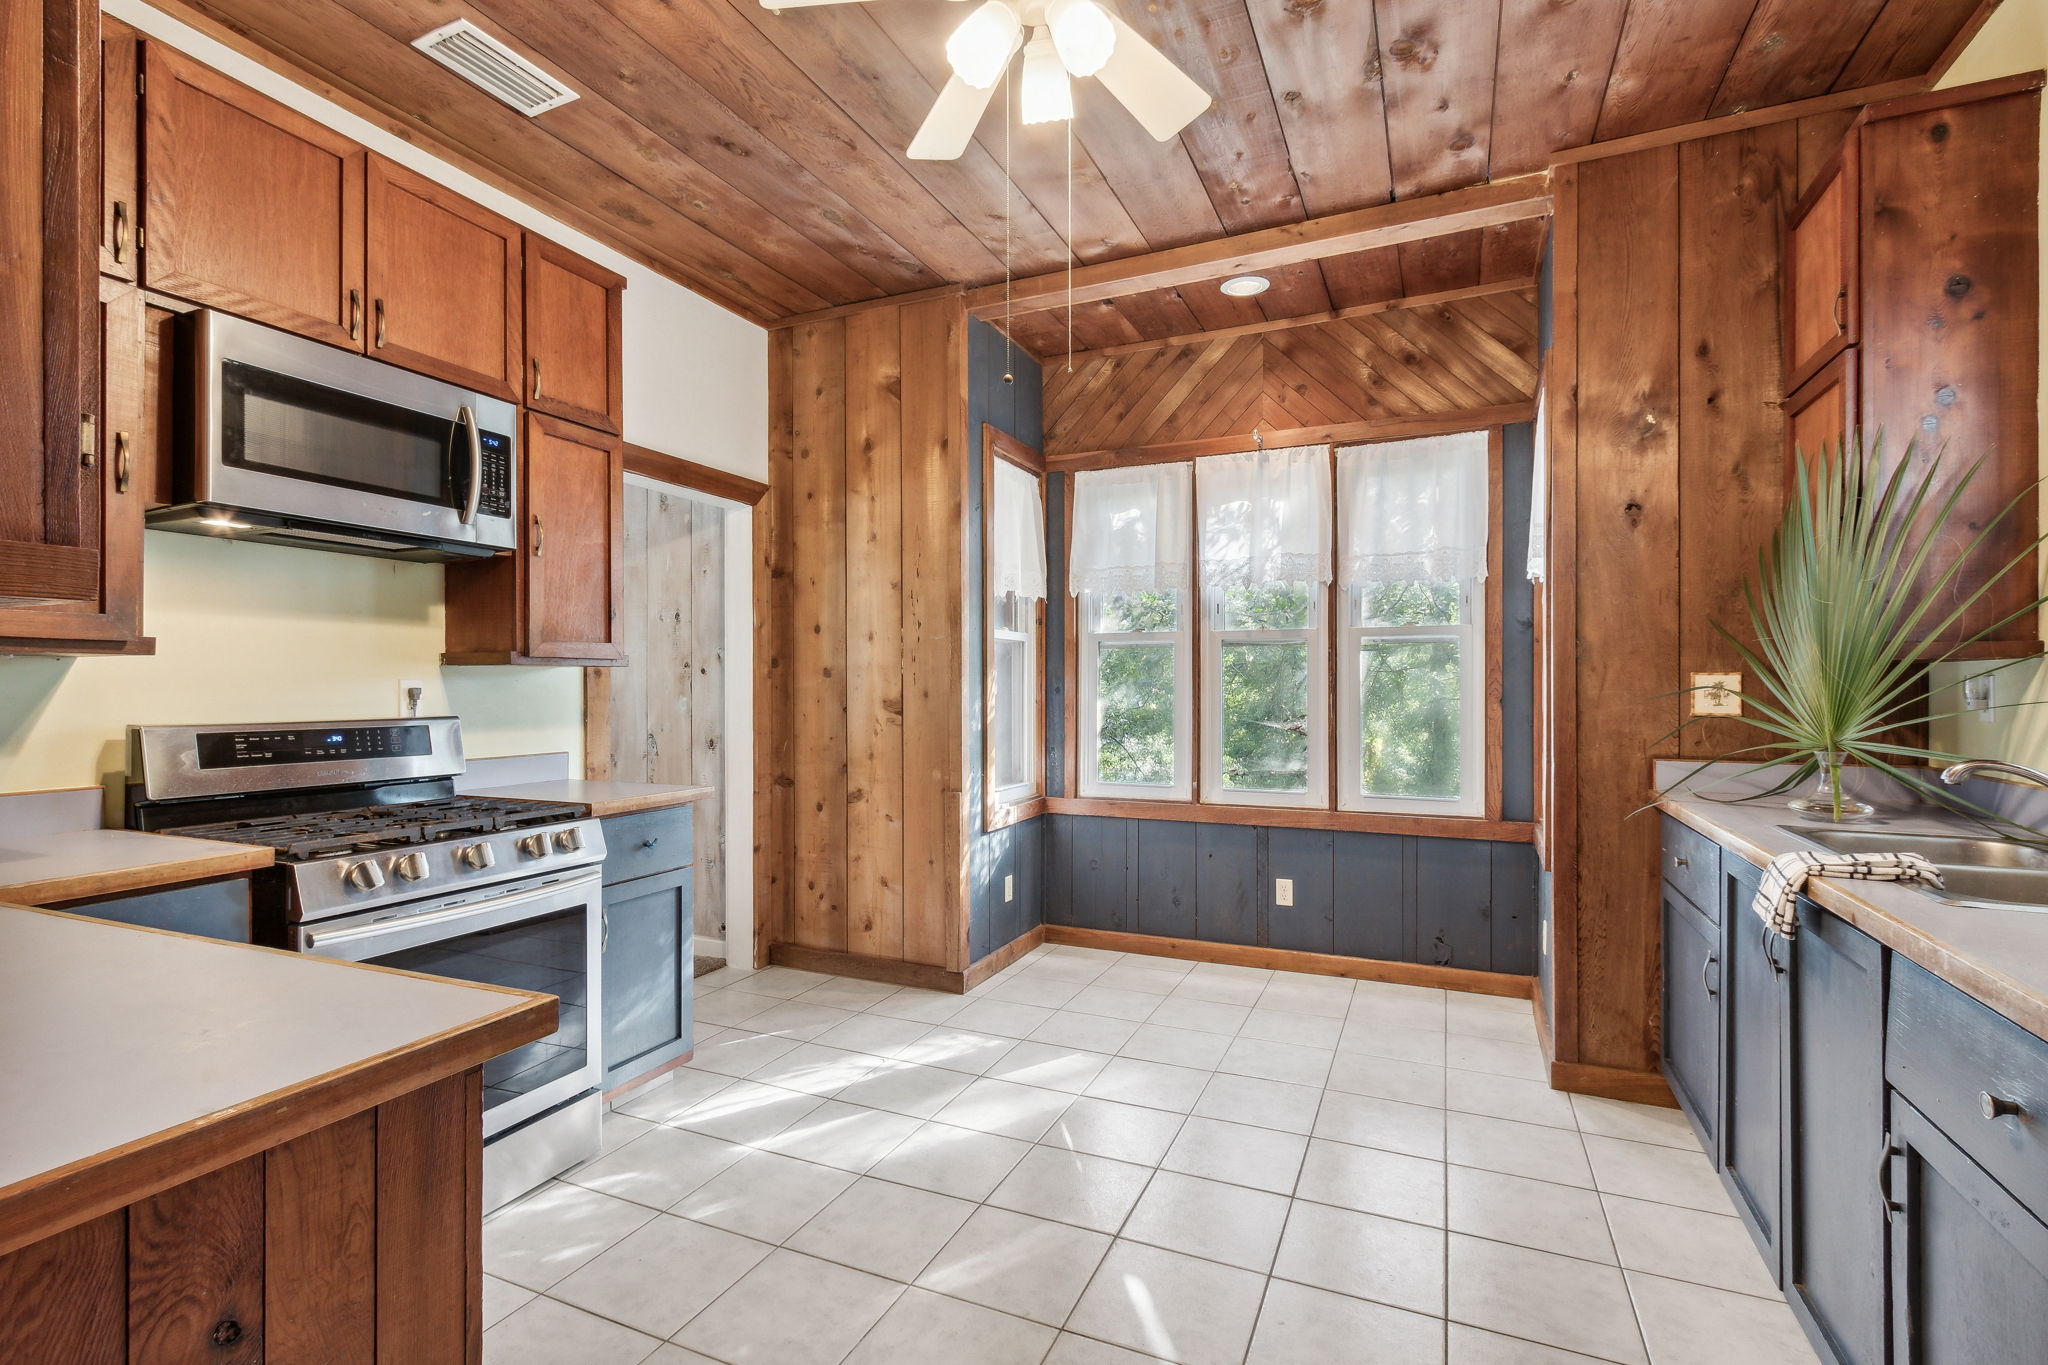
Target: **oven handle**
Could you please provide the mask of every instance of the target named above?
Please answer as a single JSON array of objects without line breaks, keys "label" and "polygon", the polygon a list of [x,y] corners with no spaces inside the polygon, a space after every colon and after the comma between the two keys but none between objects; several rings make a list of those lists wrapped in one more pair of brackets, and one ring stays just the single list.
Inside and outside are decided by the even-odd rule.
[{"label": "oven handle", "polygon": [[351,927],[301,929],[298,937],[300,952],[353,961],[447,939],[458,926],[462,933],[492,928],[581,903],[601,904],[595,899],[601,888],[601,873],[594,868],[577,876],[524,891],[407,917],[380,920]]},{"label": "oven handle", "polygon": [[463,525],[473,524],[479,508],[482,476],[482,456],[479,424],[471,405],[464,404],[459,409],[456,420],[457,427],[466,428],[468,434],[469,474],[467,494],[460,519]]}]

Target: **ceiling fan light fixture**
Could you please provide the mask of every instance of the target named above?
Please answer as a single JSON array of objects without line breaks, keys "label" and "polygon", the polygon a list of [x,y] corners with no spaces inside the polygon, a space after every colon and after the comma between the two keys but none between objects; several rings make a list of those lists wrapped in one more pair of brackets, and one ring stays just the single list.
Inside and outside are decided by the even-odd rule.
[{"label": "ceiling fan light fixture", "polygon": [[1270,288],[1270,280],[1263,275],[1247,274],[1232,277],[1223,281],[1218,287],[1224,295],[1243,298],[1256,296],[1265,292]]},{"label": "ceiling fan light fixture", "polygon": [[1108,16],[1095,0],[1052,0],[1045,13],[1054,44],[1067,70],[1074,76],[1087,77],[1095,75],[1108,62],[1116,44],[1116,31]]},{"label": "ceiling fan light fixture", "polygon": [[1025,49],[1022,74],[1021,118],[1026,125],[1069,120],[1073,117],[1072,91],[1068,72],[1049,32],[1041,27]]},{"label": "ceiling fan light fixture", "polygon": [[955,74],[977,90],[993,87],[1021,40],[1021,23],[1015,10],[1003,0],[986,0],[948,37],[945,53]]}]

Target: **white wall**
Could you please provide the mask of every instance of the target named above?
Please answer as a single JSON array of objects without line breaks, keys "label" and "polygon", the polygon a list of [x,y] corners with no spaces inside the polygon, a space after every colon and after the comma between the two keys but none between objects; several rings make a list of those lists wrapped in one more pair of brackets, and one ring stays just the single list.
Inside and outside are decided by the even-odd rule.
[{"label": "white wall", "polygon": [[[576,668],[442,668],[442,569],[438,567],[151,532],[145,536],[145,627],[157,640],[158,654],[142,658],[0,658],[0,792],[95,784],[121,764],[120,740],[127,724],[354,718],[396,714],[400,678],[427,682],[426,708],[461,714],[469,752],[482,756],[566,749],[576,770],[582,765],[582,677]],[[636,444],[760,479],[768,467],[765,331],[137,0],[104,0],[104,11],[502,214],[622,273],[629,281],[623,305],[625,436]],[[743,510],[729,517],[728,786],[736,794],[752,790],[751,521]],[[752,802],[729,802],[730,921],[751,923]]]}]

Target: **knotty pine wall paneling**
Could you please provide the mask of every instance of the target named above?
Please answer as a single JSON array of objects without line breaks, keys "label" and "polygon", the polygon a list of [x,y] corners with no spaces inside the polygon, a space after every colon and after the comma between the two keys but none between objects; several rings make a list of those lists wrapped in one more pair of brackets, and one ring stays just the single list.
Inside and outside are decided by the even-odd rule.
[{"label": "knotty pine wall paneling", "polygon": [[757,893],[762,958],[935,985],[967,965],[964,615],[968,473],[965,312],[957,297],[872,309],[773,331],[770,346],[770,490],[756,509]]}]

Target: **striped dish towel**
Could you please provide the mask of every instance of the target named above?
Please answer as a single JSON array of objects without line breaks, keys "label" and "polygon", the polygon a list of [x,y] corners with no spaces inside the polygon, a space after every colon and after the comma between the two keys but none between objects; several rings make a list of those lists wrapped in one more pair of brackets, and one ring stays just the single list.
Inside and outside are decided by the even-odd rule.
[{"label": "striped dish towel", "polygon": [[1795,851],[1776,855],[1767,866],[1752,905],[1753,912],[1782,937],[1791,937],[1797,929],[1796,902],[1808,879],[1816,876],[1839,879],[1920,883],[1940,888],[1944,884],[1939,869],[1920,853],[1823,854]]}]

